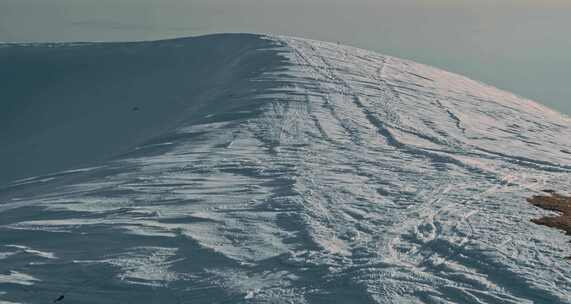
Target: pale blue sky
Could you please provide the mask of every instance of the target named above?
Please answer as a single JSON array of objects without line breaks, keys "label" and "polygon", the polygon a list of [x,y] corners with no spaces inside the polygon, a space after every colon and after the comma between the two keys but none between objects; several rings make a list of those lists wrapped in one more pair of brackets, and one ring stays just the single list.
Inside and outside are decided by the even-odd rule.
[{"label": "pale blue sky", "polygon": [[567,114],[571,114],[571,34],[571,1],[479,0],[251,0],[0,0],[0,41],[8,42],[55,41],[117,41],[158,39],[221,32],[250,32],[283,34],[344,43],[436,66],[474,78],[538,101]]}]

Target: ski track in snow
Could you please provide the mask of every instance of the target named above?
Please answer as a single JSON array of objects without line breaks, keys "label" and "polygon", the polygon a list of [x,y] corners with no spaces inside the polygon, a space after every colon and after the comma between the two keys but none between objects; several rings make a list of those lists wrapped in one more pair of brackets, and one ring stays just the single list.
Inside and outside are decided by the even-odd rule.
[{"label": "ski track in snow", "polygon": [[[10,303],[41,303],[66,295],[66,300],[84,303],[331,303],[571,303],[571,268],[562,258],[569,253],[569,245],[559,232],[530,224],[529,220],[544,213],[527,204],[524,199],[544,189],[567,190],[571,177],[571,148],[570,119],[530,101],[468,79],[427,66],[342,45],[294,38],[260,36],[257,46],[248,48],[235,63],[250,73],[229,88],[230,95],[212,97],[211,103],[228,103],[236,106],[210,109],[148,143],[96,167],[21,180],[0,188],[0,229],[4,237],[0,241],[0,300]],[[242,62],[258,53],[272,54],[278,58],[262,68],[253,68]]]}]

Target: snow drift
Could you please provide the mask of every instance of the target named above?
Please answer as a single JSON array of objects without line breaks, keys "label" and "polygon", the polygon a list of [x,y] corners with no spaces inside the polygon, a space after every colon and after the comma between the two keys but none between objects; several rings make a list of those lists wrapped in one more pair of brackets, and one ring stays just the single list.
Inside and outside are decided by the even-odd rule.
[{"label": "snow drift", "polygon": [[249,78],[248,74],[272,65],[272,60],[281,60],[271,53],[262,51],[262,42],[253,36],[229,36],[224,37],[212,36],[155,42],[94,44],[90,43],[26,45],[7,45],[0,49],[0,80],[3,85],[0,122],[2,147],[0,151],[1,166],[0,183],[19,178],[42,174],[107,159],[161,134],[185,120],[223,108],[230,112],[237,104],[220,102],[215,104],[209,101],[226,97],[230,91],[247,86],[242,82]]},{"label": "snow drift", "polygon": [[416,63],[345,46],[296,38],[233,34],[153,42],[7,45],[0,47],[2,92],[0,169],[0,300],[17,303],[39,303],[65,296],[64,301],[87,303],[524,303],[571,303],[571,268],[562,258],[569,254],[569,245],[559,232],[531,224],[529,220],[543,213],[524,201],[543,189],[568,190],[571,175],[571,120],[536,103],[466,78]]}]

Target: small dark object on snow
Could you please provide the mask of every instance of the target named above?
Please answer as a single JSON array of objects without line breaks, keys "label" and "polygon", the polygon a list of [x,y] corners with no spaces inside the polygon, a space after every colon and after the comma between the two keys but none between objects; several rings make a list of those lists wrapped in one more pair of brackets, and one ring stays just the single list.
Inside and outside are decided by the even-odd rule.
[{"label": "small dark object on snow", "polygon": [[56,303],[62,301],[65,297],[64,295],[60,295],[58,298],[53,301],[53,303]]},{"label": "small dark object on snow", "polygon": [[139,111],[140,108],[136,106],[131,109],[134,111]]}]

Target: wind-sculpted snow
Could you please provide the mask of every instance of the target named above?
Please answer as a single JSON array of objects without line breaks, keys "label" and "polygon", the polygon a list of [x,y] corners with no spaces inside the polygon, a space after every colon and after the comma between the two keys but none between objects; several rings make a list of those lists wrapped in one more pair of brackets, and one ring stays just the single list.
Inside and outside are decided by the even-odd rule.
[{"label": "wind-sculpted snow", "polygon": [[[569,255],[569,243],[560,232],[531,224],[529,220],[545,213],[526,203],[527,198],[546,188],[562,191],[570,189],[571,173],[571,120],[540,105],[480,83],[427,66],[346,46],[293,38],[244,35],[221,35],[202,40],[189,39],[123,45],[133,57],[148,48],[185,51],[192,57],[194,47],[208,43],[213,50],[228,47],[226,61],[204,59],[217,74],[208,76],[210,69],[202,68],[209,94],[183,96],[183,105],[193,110],[175,114],[178,123],[153,136],[141,135],[146,141],[113,158],[81,170],[65,171],[8,183],[0,191],[0,223],[0,300],[17,303],[49,302],[64,294],[63,302],[100,303],[571,303],[571,269],[563,257]],[[198,60],[181,61],[178,71],[191,70]],[[153,65],[141,60],[142,75],[153,74]],[[52,49],[73,52],[73,46],[53,45]],[[81,46],[106,50],[106,43]],[[140,100],[147,105],[156,101]]]}]

